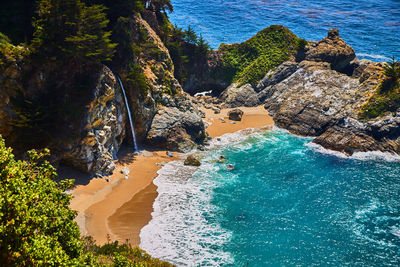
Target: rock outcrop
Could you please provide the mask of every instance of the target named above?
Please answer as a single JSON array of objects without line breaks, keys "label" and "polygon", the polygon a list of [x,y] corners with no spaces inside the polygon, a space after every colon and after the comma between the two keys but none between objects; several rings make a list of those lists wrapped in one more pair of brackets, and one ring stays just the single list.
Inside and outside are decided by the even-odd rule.
[{"label": "rock outcrop", "polygon": [[305,49],[305,56],[304,60],[310,61],[321,62],[328,62],[333,70],[341,72],[346,72],[346,70],[352,60],[355,59],[355,53],[353,49],[348,45],[340,38],[338,29],[331,29],[328,33],[327,37],[317,42],[311,42]]},{"label": "rock outcrop", "polygon": [[233,109],[228,112],[228,116],[230,120],[239,121],[241,121],[242,117],[244,112],[242,110],[238,109]]},{"label": "rock outcrop", "polygon": [[[134,119],[136,133],[139,141],[144,142],[152,146],[177,151],[186,151],[204,142],[206,136],[203,123],[200,117],[201,113],[192,102],[191,97],[183,91],[182,87],[174,76],[174,66],[168,50],[154,29],[143,19],[137,15],[130,19],[126,27],[129,29],[129,37],[131,42],[136,43],[141,42],[142,46],[151,47],[151,49],[143,49],[137,59],[136,63],[140,68],[147,88],[141,92],[138,92],[134,84],[125,83],[125,87],[128,92],[129,101],[132,105],[132,111]],[[117,68],[123,79],[129,75],[129,66],[121,66]]]},{"label": "rock outcrop", "polygon": [[252,106],[262,103],[273,117],[277,126],[287,129],[293,133],[308,136],[316,136],[314,142],[327,148],[350,154],[360,151],[372,151],[377,150],[389,152],[400,153],[400,110],[392,114],[387,114],[383,117],[367,121],[359,121],[358,116],[360,109],[377,89],[382,80],[382,75],[384,63],[376,63],[366,60],[359,60],[355,57],[354,50],[341,39],[336,29],[331,29],[325,39],[318,42],[309,42],[305,48],[302,57],[296,61],[286,61],[273,71],[268,72],[265,76],[256,86],[246,85],[239,87],[234,83],[224,91],[221,96],[229,107]]},{"label": "rock outcrop", "polygon": [[360,151],[372,151],[376,150],[399,153],[400,135],[396,115],[388,114],[386,117],[364,122],[358,121],[358,113],[361,107],[377,89],[382,79],[383,63],[375,63],[370,61],[354,59],[354,52],[338,35],[337,30],[330,30],[327,38],[319,42],[312,43],[306,49],[305,60],[298,62],[287,62],[279,67],[273,72],[268,74],[258,85],[258,96],[273,117],[277,125],[299,135],[317,136],[314,142],[328,148],[350,154]]},{"label": "rock outcrop", "polygon": [[189,166],[201,166],[201,162],[193,155],[190,155],[185,159],[184,164],[184,165]]},{"label": "rock outcrop", "polygon": [[152,125],[148,134],[147,139],[149,144],[171,150],[183,152],[186,152],[202,144],[206,137],[206,133],[204,124],[200,116],[193,112],[188,111],[184,112],[176,108],[161,108],[157,113],[153,120]]},{"label": "rock outcrop", "polygon": [[220,97],[221,100],[225,102],[226,106],[230,108],[242,106],[248,106],[246,107],[256,106],[261,104],[259,97],[254,87],[250,84],[246,84],[242,86],[237,85],[239,84],[234,83],[224,90]]}]

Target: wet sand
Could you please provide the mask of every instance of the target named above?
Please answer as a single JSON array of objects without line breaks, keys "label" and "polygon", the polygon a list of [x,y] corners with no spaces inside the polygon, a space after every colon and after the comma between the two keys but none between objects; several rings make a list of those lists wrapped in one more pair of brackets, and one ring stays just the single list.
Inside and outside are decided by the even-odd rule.
[{"label": "wet sand", "polygon": [[[130,152],[122,156],[122,160],[116,162],[117,168],[112,176],[105,178],[109,179],[108,183],[105,179],[92,179],[88,185],[82,185],[78,186],[72,191],[73,199],[71,202],[71,208],[78,211],[78,216],[76,219],[83,235],[92,235],[98,244],[103,244],[107,242],[108,238],[125,242],[128,237],[114,233],[114,229],[110,229],[108,223],[108,218],[112,215],[122,206],[126,203],[135,198],[136,195],[140,196],[141,192],[151,185],[153,180],[157,175],[157,171],[162,167],[158,164],[178,159],[177,154],[172,158],[166,155],[166,151],[159,151],[155,152],[145,152],[146,155],[133,156]],[[137,223],[137,227],[143,227],[151,218],[152,207],[155,197],[153,193],[152,200],[149,198],[149,205],[144,205],[138,210],[145,214],[146,222]],[[123,167],[128,167],[130,170],[130,178],[126,180],[121,172]],[[130,238],[131,245],[139,245],[137,238]],[[154,186],[153,192],[156,192]]]},{"label": "wet sand", "polygon": [[[74,197],[71,204],[71,208],[78,211],[77,221],[83,235],[92,235],[99,245],[107,242],[108,238],[122,242],[128,241],[130,244],[138,246],[140,242],[139,232],[151,219],[151,214],[153,210],[153,203],[157,196],[156,186],[152,182],[160,168],[160,163],[179,159],[179,155],[175,152],[173,158],[167,156],[165,151],[144,153],[147,155],[135,156],[130,153],[120,153],[117,169],[111,177],[109,183],[103,179],[92,179],[89,184],[77,186],[72,193]],[[242,121],[232,124],[227,115],[229,109],[223,109],[220,114],[216,114],[211,110],[203,109],[206,114],[205,121],[211,123],[207,129],[210,136],[215,137],[249,128],[260,128],[266,126],[273,125],[273,121],[264,108],[260,106],[249,108],[243,107],[239,108],[244,112]],[[126,181],[120,171],[125,166],[130,169],[130,178]],[[221,118],[226,122],[222,122]]]},{"label": "wet sand", "polygon": [[260,128],[265,126],[269,126],[274,124],[272,117],[268,115],[268,113],[263,106],[256,107],[239,107],[244,113],[241,121],[232,121],[228,119],[228,112],[233,109],[222,109],[220,114],[214,114],[213,110],[201,108],[206,114],[205,120],[211,124],[207,129],[207,131],[212,138],[220,136],[227,133],[233,133],[243,129],[252,128]]}]

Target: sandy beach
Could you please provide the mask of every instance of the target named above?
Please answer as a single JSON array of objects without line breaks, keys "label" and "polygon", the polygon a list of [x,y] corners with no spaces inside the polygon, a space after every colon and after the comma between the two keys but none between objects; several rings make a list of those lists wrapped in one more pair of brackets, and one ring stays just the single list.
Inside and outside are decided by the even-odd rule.
[{"label": "sandy beach", "polygon": [[[141,230],[151,219],[151,214],[153,210],[153,203],[157,195],[156,187],[152,182],[157,176],[157,172],[165,162],[179,159],[181,155],[174,153],[174,157],[169,157],[165,151],[144,152],[140,155],[134,155],[126,150],[120,153],[116,162],[117,168],[112,176],[106,177],[109,181],[105,179],[93,179],[86,185],[79,185],[72,191],[73,199],[71,203],[71,208],[78,211],[77,221],[83,235],[92,235],[99,245],[106,243],[108,239],[123,242],[127,241],[133,245],[140,245],[139,235]],[[212,110],[202,109],[206,114],[205,121],[211,124],[206,128],[211,138],[249,128],[259,128],[273,124],[273,120],[262,106],[249,108],[245,107],[239,109],[245,112],[241,122],[233,122],[228,119],[227,113],[231,109],[223,109],[220,114],[215,114]],[[124,167],[130,168],[130,178],[126,180],[121,172]]]}]

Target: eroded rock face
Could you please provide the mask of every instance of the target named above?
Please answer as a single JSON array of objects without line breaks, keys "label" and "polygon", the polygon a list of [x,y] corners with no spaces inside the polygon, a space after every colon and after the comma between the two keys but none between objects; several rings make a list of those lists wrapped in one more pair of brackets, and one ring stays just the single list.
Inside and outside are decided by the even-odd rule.
[{"label": "eroded rock face", "polygon": [[276,124],[281,127],[284,127],[297,134],[312,136],[317,136],[324,132],[327,127],[334,124],[339,120],[349,115],[353,108],[359,107],[361,103],[367,99],[368,95],[368,88],[363,86],[359,88],[359,81],[344,74],[331,70],[328,63],[304,61],[298,65],[298,70],[289,77],[281,82],[275,85],[267,87],[261,92],[266,99],[265,107],[274,117]]},{"label": "eroded rock face", "polygon": [[171,108],[165,107],[159,109],[153,120],[152,125],[147,137],[147,142],[152,145],[164,148],[170,150],[186,152],[194,148],[203,143],[206,137],[206,133],[204,124],[200,116],[193,112],[187,111],[182,111],[176,108]]},{"label": "eroded rock face", "polygon": [[353,49],[348,45],[340,38],[338,29],[332,29],[328,31],[328,36],[320,41],[316,42],[311,42],[310,45],[306,46],[305,60],[310,61],[322,62],[326,62],[330,63],[332,69],[341,72],[345,72],[346,68],[353,59],[355,59],[355,53]]},{"label": "eroded rock face", "polygon": [[[399,125],[400,118],[394,115],[389,114],[385,117],[365,122],[357,121],[358,112],[363,104],[377,88],[381,80],[381,74],[383,70],[383,64],[366,61],[357,61],[350,63],[356,66],[352,77],[331,69],[330,63],[307,61],[303,61],[298,64],[296,72],[277,84],[268,86],[260,92],[260,98],[265,100],[265,107],[273,117],[277,125],[296,134],[318,137],[313,141],[327,148],[343,152],[350,155],[356,152],[374,151],[376,150],[399,153],[400,135]],[[289,64],[290,68],[294,65]]]},{"label": "eroded rock face", "polygon": [[[143,72],[148,88],[145,93],[137,94],[137,88],[126,86],[133,115],[137,137],[140,142],[145,142],[152,146],[174,150],[185,151],[202,143],[205,137],[204,130],[204,125],[200,117],[200,112],[192,102],[191,97],[183,91],[182,87],[174,76],[174,66],[168,50],[154,29],[150,24],[139,16],[135,16],[130,19],[129,23],[130,35],[131,41],[136,43],[140,41],[140,34],[146,31],[146,40],[144,41],[150,49],[143,49],[136,62]],[[121,75],[123,78],[129,70],[125,69],[120,69]],[[155,23],[151,23],[153,27],[157,28]],[[153,56],[156,50],[158,56]]]},{"label": "eroded rock face", "polygon": [[250,84],[246,84],[242,86],[237,85],[239,84],[234,83],[224,90],[220,97],[221,100],[225,102],[226,106],[231,108],[235,107],[244,106],[250,107],[259,105],[261,103],[259,99],[259,97],[254,87]]},{"label": "eroded rock face", "polygon": [[61,159],[68,164],[85,172],[99,174],[109,174],[115,169],[115,165],[113,161],[117,153],[125,135],[125,125],[127,118],[126,110],[119,86],[114,75],[105,65],[99,75],[99,79],[93,94],[93,100],[90,104],[83,120],[83,135],[79,143],[71,143],[67,145],[67,150]]}]

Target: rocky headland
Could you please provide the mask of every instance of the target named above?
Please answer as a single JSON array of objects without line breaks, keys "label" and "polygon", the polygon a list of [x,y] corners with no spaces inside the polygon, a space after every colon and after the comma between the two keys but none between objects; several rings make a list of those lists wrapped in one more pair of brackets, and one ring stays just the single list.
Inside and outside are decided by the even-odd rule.
[{"label": "rocky headland", "polygon": [[220,98],[228,107],[253,106],[263,104],[273,118],[277,126],[284,128],[295,134],[307,136],[315,136],[314,142],[326,148],[342,152],[351,155],[356,152],[379,151],[394,153],[400,153],[399,110],[384,110],[377,116],[373,118],[363,117],[362,113],[369,102],[379,91],[384,79],[384,69],[387,64],[357,59],[353,49],[341,39],[337,29],[331,29],[326,38],[316,42],[310,42],[295,56],[265,74],[264,78],[254,84],[248,83],[241,85],[235,82],[222,92]]}]

